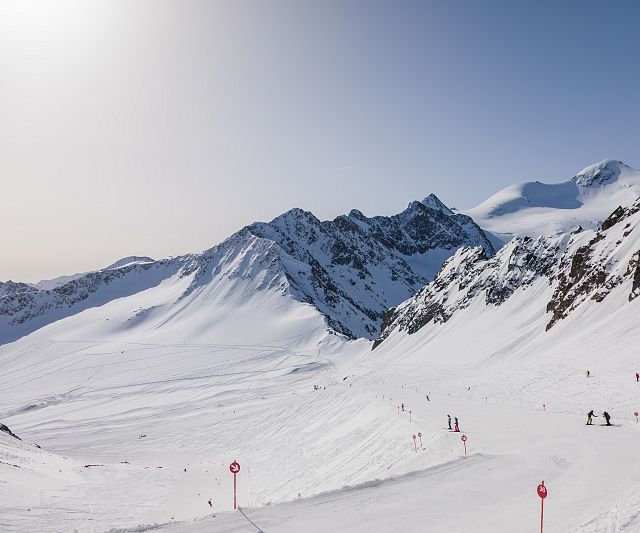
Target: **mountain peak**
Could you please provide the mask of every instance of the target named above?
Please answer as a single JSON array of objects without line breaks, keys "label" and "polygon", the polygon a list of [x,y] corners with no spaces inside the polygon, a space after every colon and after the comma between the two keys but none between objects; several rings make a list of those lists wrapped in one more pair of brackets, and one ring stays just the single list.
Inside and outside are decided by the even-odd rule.
[{"label": "mountain peak", "polygon": [[588,187],[608,184],[616,181],[623,170],[630,170],[630,167],[618,160],[606,159],[586,167],[577,174],[573,179],[578,186]]},{"label": "mountain peak", "polygon": [[435,194],[432,193],[423,199],[421,203],[426,206],[436,210],[441,211],[447,214],[454,214]]}]

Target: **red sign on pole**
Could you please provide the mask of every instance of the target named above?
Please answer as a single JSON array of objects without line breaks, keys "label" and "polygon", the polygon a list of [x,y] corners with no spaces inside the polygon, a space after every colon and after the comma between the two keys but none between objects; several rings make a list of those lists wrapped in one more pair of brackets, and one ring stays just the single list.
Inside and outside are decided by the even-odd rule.
[{"label": "red sign on pole", "polygon": [[423,448],[422,437],[422,433],[420,432],[418,432],[418,436],[420,440],[421,448]]},{"label": "red sign on pole", "polygon": [[540,532],[543,533],[543,526],[544,506],[544,499],[547,497],[548,493],[547,489],[544,484],[543,480],[537,487],[537,493],[541,500],[541,511],[540,528]]},{"label": "red sign on pole", "polygon": [[415,433],[413,436],[414,446],[414,450],[417,454],[416,436]]},{"label": "red sign on pole", "polygon": [[240,470],[240,464],[236,461],[234,460],[230,465],[230,470],[232,474],[233,472],[234,478],[234,510],[238,509],[237,508],[237,482],[236,478],[237,474]]},{"label": "red sign on pole", "polygon": [[467,455],[467,448],[466,446],[467,436],[463,434],[461,437],[461,439],[463,442],[464,446],[465,456]]}]

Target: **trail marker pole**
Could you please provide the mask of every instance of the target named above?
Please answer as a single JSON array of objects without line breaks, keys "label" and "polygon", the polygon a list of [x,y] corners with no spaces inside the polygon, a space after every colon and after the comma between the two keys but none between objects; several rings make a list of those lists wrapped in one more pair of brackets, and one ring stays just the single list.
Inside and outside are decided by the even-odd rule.
[{"label": "trail marker pole", "polygon": [[638,423],[639,412],[638,414],[637,410],[635,413],[634,411],[634,414],[636,418],[636,422]]},{"label": "trail marker pole", "polygon": [[418,436],[420,440],[421,448],[423,448],[422,437],[422,433],[420,432],[418,432]]},{"label": "trail marker pole", "polygon": [[540,533],[543,533],[543,527],[544,505],[544,499],[547,497],[548,493],[547,489],[544,484],[543,480],[540,485],[537,486],[537,493],[541,500],[541,508],[540,529]]},{"label": "trail marker pole", "polygon": [[466,446],[467,436],[463,434],[461,437],[461,439],[464,445],[464,448],[465,456],[467,456],[467,448]]},{"label": "trail marker pole", "polygon": [[232,474],[233,472],[234,478],[234,512],[237,508],[237,474],[240,470],[240,464],[236,461],[234,460],[230,465],[230,470]]},{"label": "trail marker pole", "polygon": [[414,446],[414,450],[417,454],[416,436],[415,433],[413,436]]},{"label": "trail marker pole", "polygon": [[411,410],[409,411],[410,417],[410,423],[412,420],[412,412]]}]

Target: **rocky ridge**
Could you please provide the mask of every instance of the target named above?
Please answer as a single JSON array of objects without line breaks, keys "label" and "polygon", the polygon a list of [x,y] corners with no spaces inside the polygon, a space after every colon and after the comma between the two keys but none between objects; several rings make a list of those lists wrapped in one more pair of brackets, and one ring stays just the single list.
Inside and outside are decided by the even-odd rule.
[{"label": "rocky ridge", "polygon": [[244,228],[220,244],[200,253],[156,261],[146,257],[125,258],[104,269],[86,274],[48,290],[41,290],[31,285],[12,282],[0,283],[0,343],[12,341],[51,322],[155,286],[167,279],[191,277],[185,296],[211,283],[233,285],[235,280],[250,278],[259,280],[256,290],[277,290],[316,307],[326,318],[328,326],[347,337],[376,338],[384,314],[388,308],[412,296],[431,279],[444,260],[462,246],[481,246],[489,256],[495,251],[481,229],[467,216],[453,213],[433,194],[421,202],[414,201],[401,213],[391,216],[367,217],[356,209],[331,221],[320,221],[312,213],[294,208],[268,223],[254,223]]},{"label": "rocky ridge", "polygon": [[487,257],[481,248],[473,247],[462,248],[446,261],[434,280],[427,285],[413,298],[390,310],[384,318],[381,336],[374,342],[374,348],[394,332],[405,331],[411,335],[428,324],[435,325],[447,321],[458,311],[467,307],[474,298],[483,298],[485,305],[501,305],[517,290],[525,290],[538,279],[544,279],[554,290],[545,310],[549,313],[548,330],[588,300],[601,302],[618,286],[628,284],[628,299],[632,300],[640,294],[640,236],[635,228],[640,221],[640,199],[626,208],[619,207],[603,222],[599,230],[584,230],[580,228],[571,233],[550,237],[515,237],[493,257]]}]

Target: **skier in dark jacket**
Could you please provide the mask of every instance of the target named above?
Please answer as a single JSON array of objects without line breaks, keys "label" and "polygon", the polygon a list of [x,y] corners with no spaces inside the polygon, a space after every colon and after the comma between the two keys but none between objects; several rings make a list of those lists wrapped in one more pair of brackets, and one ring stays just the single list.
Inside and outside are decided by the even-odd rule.
[{"label": "skier in dark jacket", "polygon": [[593,417],[597,416],[595,415],[593,410],[591,410],[587,415],[587,421],[586,425],[593,425],[592,421],[592,417]]},{"label": "skier in dark jacket", "polygon": [[607,427],[608,426],[611,426],[610,419],[611,418],[609,414],[605,411],[604,413],[603,411],[603,417],[605,418]]},{"label": "skier in dark jacket", "polygon": [[448,429],[451,430],[452,430],[451,420],[451,416],[449,414],[447,415],[448,421]]}]

